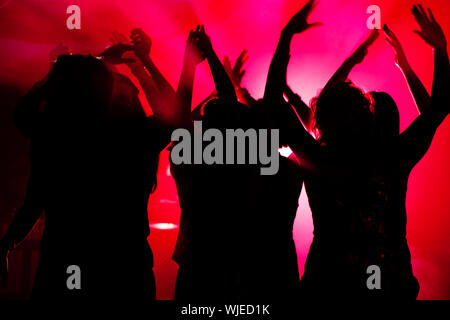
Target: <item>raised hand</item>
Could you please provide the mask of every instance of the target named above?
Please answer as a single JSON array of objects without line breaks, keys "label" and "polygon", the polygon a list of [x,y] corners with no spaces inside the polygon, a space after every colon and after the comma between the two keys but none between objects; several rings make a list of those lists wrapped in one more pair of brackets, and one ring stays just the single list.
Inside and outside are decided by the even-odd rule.
[{"label": "raised hand", "polygon": [[284,29],[288,33],[291,35],[300,33],[305,31],[311,28],[320,26],[323,24],[318,22],[314,23],[309,23],[307,20],[312,11],[318,3],[314,0],[310,0],[298,13],[294,15]]},{"label": "raised hand", "polygon": [[414,33],[418,34],[424,41],[436,49],[445,50],[447,49],[447,43],[445,35],[441,27],[437,22],[434,17],[432,11],[428,8],[426,12],[422,5],[414,5],[411,10],[412,14],[413,14],[416,21],[419,25],[420,31],[416,30]]},{"label": "raised hand", "polygon": [[209,37],[206,33],[203,25],[199,25],[201,26],[197,26],[197,28],[194,33],[194,35],[196,39],[196,45],[204,57],[207,57],[213,50],[211,41]]},{"label": "raised hand", "polygon": [[402,46],[400,42],[394,33],[389,29],[387,25],[384,25],[383,28],[386,38],[387,42],[394,48],[396,54],[395,57],[395,61],[397,65],[401,68],[406,66],[409,65],[404,51]]},{"label": "raised hand", "polygon": [[205,55],[199,44],[199,39],[201,26],[199,25],[194,29],[189,32],[189,35],[186,44],[185,58],[185,62],[187,62],[194,65],[200,64],[201,62],[205,60]]},{"label": "raised hand", "polygon": [[143,60],[149,57],[150,52],[152,43],[151,39],[143,30],[139,28],[136,28],[131,31],[131,41],[133,45],[133,49],[136,55],[139,59]]},{"label": "raised hand", "polygon": [[231,65],[231,62],[228,56],[225,56],[224,61],[223,60],[224,67],[231,79],[234,85],[239,88],[241,87],[241,83],[244,76],[246,72],[243,68],[244,64],[248,61],[249,57],[247,55],[248,51],[247,50],[243,50],[237,59],[233,68]]}]

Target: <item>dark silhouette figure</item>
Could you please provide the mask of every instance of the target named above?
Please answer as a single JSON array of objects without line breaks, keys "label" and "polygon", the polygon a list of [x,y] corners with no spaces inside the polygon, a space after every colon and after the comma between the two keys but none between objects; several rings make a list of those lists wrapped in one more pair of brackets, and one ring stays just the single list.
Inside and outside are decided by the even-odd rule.
[{"label": "dark silhouette figure", "polygon": [[[159,153],[167,144],[170,138],[169,126],[155,117],[145,118],[137,96],[137,90],[127,78],[110,72],[101,61],[89,56],[60,56],[42,88],[25,96],[17,107],[16,124],[31,137],[31,172],[24,205],[17,214],[3,242],[10,251],[26,236],[42,212],[45,211],[45,227],[41,247],[41,255],[32,296],[39,299],[55,298],[102,299],[155,299],[155,289],[152,253],[147,241],[149,230],[147,207],[148,197],[156,187],[156,175]],[[78,266],[81,271],[81,289],[70,290],[66,283],[69,276],[66,269],[72,265]],[[43,111],[37,112],[38,104],[44,104]]]},{"label": "dark silhouette figure", "polygon": [[[302,294],[308,298],[347,296],[359,286],[360,274],[351,262],[350,257],[354,250],[353,227],[354,221],[357,221],[366,197],[367,183],[366,160],[374,125],[370,107],[370,101],[364,93],[350,83],[345,82],[327,86],[314,103],[315,117],[315,127],[318,134],[319,142],[310,136],[300,123],[288,122],[284,124],[292,135],[288,139],[289,145],[296,155],[305,171],[305,184],[313,216],[314,228],[314,237],[305,267],[305,273],[302,279]],[[307,19],[314,6],[314,0],[310,2],[294,16],[282,32],[278,46],[270,67],[264,99],[276,116],[282,104],[283,90],[286,83],[286,72],[289,60],[289,47],[293,36],[319,24],[308,24]]]},{"label": "dark silhouette figure", "polygon": [[[243,256],[242,271],[243,275],[242,288],[246,293],[247,300],[268,301],[283,303],[293,302],[298,298],[299,276],[296,250],[293,235],[293,227],[298,207],[298,203],[303,184],[303,177],[302,170],[298,165],[294,156],[287,158],[278,154],[279,168],[277,173],[273,175],[262,175],[258,172],[252,177],[251,196],[248,200],[249,208],[248,216],[249,222],[246,241],[248,248]],[[250,120],[252,128],[261,129],[273,128],[276,122],[274,119],[270,119],[266,104],[262,99],[253,104],[250,110]],[[279,108],[284,110],[283,117],[285,122],[290,119],[298,120],[292,107],[286,103]],[[280,134],[280,145],[287,145],[287,138],[291,135],[281,127]],[[269,140],[266,148],[271,148]]]},{"label": "dark silhouette figure", "polygon": [[[377,36],[374,32],[345,63],[313,103],[315,122],[319,143],[308,135],[302,126],[296,126],[296,135],[289,144],[305,169],[305,184],[313,216],[314,226],[314,238],[305,267],[305,272],[301,282],[303,296],[311,298],[335,297],[348,298],[357,298],[379,296],[395,296],[399,298],[415,298],[418,290],[417,282],[412,275],[409,252],[405,238],[406,221],[405,202],[407,178],[412,168],[426,151],[437,128],[448,113],[448,61],[444,34],[430,13],[429,18],[421,7],[414,7],[413,12],[422,29],[420,33],[424,39],[435,47],[436,63],[430,110],[421,115],[402,135],[398,135],[398,111],[393,100],[384,94],[374,94],[375,104],[374,114],[371,113],[371,100],[359,89],[344,81],[355,64],[361,62],[368,47]],[[278,112],[289,56],[289,45],[293,35],[309,28],[307,18],[314,4],[311,0],[289,23],[283,31],[270,68],[265,100],[270,103],[274,113]],[[386,286],[384,291],[368,291],[366,267],[376,263],[381,269]]]},{"label": "dark silhouette figure", "polygon": [[[180,227],[177,243],[173,258],[179,265],[176,287],[175,299],[182,301],[215,301],[236,300],[241,298],[241,282],[245,281],[240,270],[243,264],[242,259],[246,245],[245,238],[249,223],[247,204],[252,186],[249,179],[250,173],[246,166],[217,164],[203,165],[176,164],[171,163],[171,170],[177,186],[181,210]],[[184,127],[193,133],[194,129],[191,116],[191,104],[193,84],[196,66],[205,59],[208,61],[216,87],[217,98],[207,102],[202,111],[192,116],[201,117],[203,129],[215,128],[225,133],[225,129],[242,128],[247,127],[248,107],[238,103],[234,87],[225,69],[213,49],[210,41],[201,26],[190,33],[187,43],[183,68],[177,92],[184,121]]]},{"label": "dark silhouette figure", "polygon": [[365,256],[369,264],[378,264],[382,271],[382,289],[377,292],[372,292],[372,296],[381,296],[385,298],[396,298],[415,299],[419,292],[419,284],[412,271],[411,258],[406,238],[406,226],[407,216],[405,204],[409,176],[412,170],[425,154],[430,146],[436,130],[448,114],[449,65],[445,35],[430,10],[426,13],[422,5],[412,7],[412,12],[421,30],[416,32],[435,50],[435,71],[431,98],[422,84],[409,65],[401,46],[394,33],[386,25],[384,29],[387,36],[397,53],[397,63],[404,73],[421,114],[403,133],[399,134],[399,113],[396,103],[388,94],[377,92],[372,93],[375,102],[374,111],[376,126],[376,135],[382,151],[379,155],[377,171],[374,181],[378,184],[378,201],[374,203],[372,212],[375,212],[370,228],[366,227],[367,251]]},{"label": "dark silhouette figure", "polygon": [[[279,156],[279,172],[272,176],[261,176],[258,165],[172,165],[171,169],[177,185],[181,209],[181,224],[174,259],[180,266],[177,279],[176,300],[207,300],[212,301],[237,300],[292,301],[297,295],[299,278],[297,260],[292,231],[302,185],[300,169],[294,161]],[[246,61],[244,51],[238,59],[233,73],[226,59],[223,68],[202,28],[198,28],[190,34],[186,50],[185,61],[178,91],[180,101],[185,104],[186,127],[193,131],[191,120],[202,120],[203,129],[216,128],[220,130],[238,128],[270,128],[271,123],[264,101],[255,101],[240,84],[243,75],[242,64]],[[216,84],[217,98],[199,106],[189,115],[195,68],[204,58],[208,60]],[[243,102],[247,105],[237,104],[235,89]],[[287,112],[291,111],[291,117],[296,115],[287,103]]]}]

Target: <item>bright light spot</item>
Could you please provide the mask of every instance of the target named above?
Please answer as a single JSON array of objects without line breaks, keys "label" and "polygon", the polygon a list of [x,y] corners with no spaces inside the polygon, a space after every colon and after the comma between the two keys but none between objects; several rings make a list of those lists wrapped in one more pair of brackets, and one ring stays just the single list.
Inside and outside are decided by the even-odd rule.
[{"label": "bright light spot", "polygon": [[281,156],[288,158],[289,158],[289,156],[293,153],[291,149],[288,147],[281,147],[283,148],[279,148],[279,150],[278,150]]},{"label": "bright light spot", "polygon": [[170,230],[177,229],[178,227],[178,225],[171,223],[153,223],[155,224],[150,224],[150,228],[154,229],[165,230]]}]

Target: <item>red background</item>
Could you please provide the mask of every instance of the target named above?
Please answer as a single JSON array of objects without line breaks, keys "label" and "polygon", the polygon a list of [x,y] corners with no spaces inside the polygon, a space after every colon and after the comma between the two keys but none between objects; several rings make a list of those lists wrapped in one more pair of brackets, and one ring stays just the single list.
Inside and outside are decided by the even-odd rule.
[{"label": "red background", "polygon": [[[2,154],[0,162],[2,178],[0,182],[0,216],[8,214],[23,201],[27,172],[27,144],[13,128],[11,114],[16,99],[48,71],[48,52],[60,42],[69,46],[77,53],[98,53],[106,47],[112,30],[127,34],[132,27],[142,27],[153,39],[152,56],[174,87],[179,77],[185,41],[189,29],[200,23],[205,25],[219,56],[228,55],[234,60],[243,48],[248,49],[250,58],[246,66],[247,73],[243,83],[256,99],[262,96],[269,64],[277,43],[279,32],[292,14],[303,5],[303,1],[285,0],[163,0],[94,0],[0,0],[0,89],[3,106],[1,111],[0,148]],[[316,95],[340,64],[369,32],[366,26],[368,6],[375,4],[381,7],[382,23],[387,23],[401,40],[411,64],[427,88],[431,88],[433,69],[432,50],[412,31],[417,27],[410,12],[413,0],[321,0],[311,20],[322,21],[324,25],[294,39],[288,75],[288,83],[307,101]],[[450,299],[450,237],[447,233],[450,225],[450,170],[448,166],[450,157],[450,125],[448,118],[438,131],[430,150],[413,171],[410,179],[407,199],[408,221],[408,239],[412,253],[414,271],[421,284],[420,299]],[[418,114],[404,79],[394,62],[394,52],[387,42],[380,38],[371,49],[365,62],[354,70],[350,78],[366,90],[386,91],[394,97],[400,109],[402,129],[406,128]],[[170,260],[178,229],[152,228],[150,240],[155,256],[155,272],[157,277],[158,299],[172,299],[177,265]],[[161,158],[158,189],[149,202],[150,223],[168,222],[178,225],[179,211],[175,186],[167,171],[167,152]],[[302,194],[294,231],[298,254],[299,266],[301,273],[311,241],[313,227],[306,196]],[[446,34],[450,37],[450,22],[446,15],[450,10],[450,0],[423,0],[423,4],[433,9]],[[195,84],[194,103],[200,101],[214,87],[206,65],[202,65]],[[66,29],[67,7],[75,3],[81,7],[81,30]]]}]

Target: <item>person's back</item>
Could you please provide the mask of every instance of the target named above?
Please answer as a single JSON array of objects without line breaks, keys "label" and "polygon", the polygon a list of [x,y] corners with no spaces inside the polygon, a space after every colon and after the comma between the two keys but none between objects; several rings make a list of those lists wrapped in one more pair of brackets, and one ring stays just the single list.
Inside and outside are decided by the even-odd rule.
[{"label": "person's back", "polygon": [[[171,171],[177,187],[181,211],[179,235],[173,258],[180,266],[177,280],[176,295],[176,300],[199,300],[220,301],[224,299],[233,300],[239,299],[241,294],[239,286],[241,273],[239,270],[244,249],[247,245],[245,239],[249,222],[248,200],[250,196],[253,171],[248,165],[226,164],[199,165],[193,164],[171,164]],[[245,107],[241,105],[223,105],[220,100],[210,102],[207,106],[210,111],[203,119],[203,130],[214,128],[220,130],[225,138],[226,129],[231,129],[237,125],[232,115],[217,116],[222,108],[227,113],[245,113]]]},{"label": "person's back", "polygon": [[[247,201],[249,206],[248,213],[247,237],[246,241],[247,247],[242,258],[243,281],[242,286],[245,290],[246,297],[249,301],[256,299],[281,302],[297,300],[299,277],[297,255],[293,235],[293,229],[298,207],[299,199],[303,184],[302,171],[294,155],[289,158],[284,157],[277,151],[278,171],[272,175],[262,175],[258,170],[252,177],[250,196]],[[262,99],[256,102],[250,109],[252,126],[256,129],[269,130],[274,124],[268,118],[267,107]],[[279,107],[284,108],[289,116],[294,117],[295,113],[290,105],[285,104]],[[283,139],[288,135],[284,128],[280,128],[281,145],[285,144]],[[271,148],[270,141],[267,141],[267,151]],[[261,148],[261,139],[259,143]]]},{"label": "person's back", "polygon": [[248,199],[250,207],[248,211],[251,215],[247,233],[249,237],[247,253],[243,257],[244,281],[249,299],[261,299],[269,301],[291,301],[297,298],[299,278],[296,249],[293,237],[293,227],[298,207],[299,197],[302,189],[303,181],[300,168],[295,161],[279,155],[279,171],[274,175],[255,175],[252,186],[252,197]]}]

